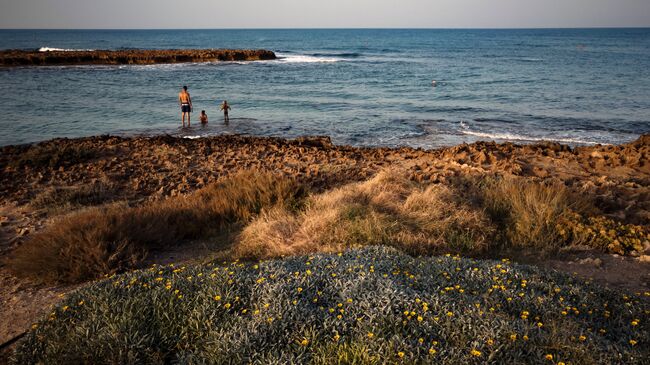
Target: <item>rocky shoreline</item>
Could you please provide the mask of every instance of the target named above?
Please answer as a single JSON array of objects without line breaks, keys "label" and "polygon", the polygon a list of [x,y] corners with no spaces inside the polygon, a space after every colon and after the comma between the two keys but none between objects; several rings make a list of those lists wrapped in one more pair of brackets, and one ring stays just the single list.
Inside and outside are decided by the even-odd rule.
[{"label": "rocky shoreline", "polygon": [[8,67],[23,66],[79,65],[128,65],[133,64],[138,65],[197,62],[238,61],[248,61],[273,60],[277,58],[274,52],[266,50],[240,50],[218,49],[184,49],[180,50],[90,50],[68,51],[45,51],[5,50],[0,52],[0,66]]},{"label": "rocky shoreline", "polygon": [[522,145],[508,143],[480,142],[433,150],[407,148],[363,148],[333,145],[328,137],[306,137],[293,140],[266,137],[224,136],[190,139],[169,136],[133,137],[102,136],[73,139],[56,139],[31,145],[0,147],[0,199],[18,205],[28,204],[42,192],[49,189],[69,189],[103,182],[113,189],[111,193],[128,200],[154,199],[191,192],[234,172],[250,169],[278,173],[296,178],[316,188],[327,189],[337,184],[366,179],[385,167],[398,166],[406,169],[413,180],[436,183],[465,174],[507,174],[545,181],[560,181],[570,188],[592,197],[604,213],[615,219],[635,224],[648,225],[650,219],[650,134],[628,144],[571,148],[557,143]]}]

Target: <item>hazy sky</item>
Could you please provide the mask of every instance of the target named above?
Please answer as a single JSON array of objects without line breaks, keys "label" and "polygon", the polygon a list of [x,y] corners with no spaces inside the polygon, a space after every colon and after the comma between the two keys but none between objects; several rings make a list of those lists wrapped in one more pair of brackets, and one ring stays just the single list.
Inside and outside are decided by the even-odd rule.
[{"label": "hazy sky", "polygon": [[0,0],[0,28],[326,28],[367,27],[440,28],[547,27],[650,27],[650,0],[231,0],[50,0]]}]

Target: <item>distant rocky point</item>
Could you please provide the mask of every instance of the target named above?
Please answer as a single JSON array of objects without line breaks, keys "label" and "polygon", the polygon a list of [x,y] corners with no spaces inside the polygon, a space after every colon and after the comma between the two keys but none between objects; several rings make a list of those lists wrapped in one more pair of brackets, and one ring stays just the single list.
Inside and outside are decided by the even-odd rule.
[{"label": "distant rocky point", "polygon": [[0,66],[8,67],[17,66],[40,66],[63,65],[117,65],[140,64],[156,64],[227,61],[248,61],[273,60],[277,58],[274,52],[266,50],[240,50],[218,49],[185,49],[163,50],[78,50],[66,51],[60,50],[46,51],[5,50],[0,52]]}]

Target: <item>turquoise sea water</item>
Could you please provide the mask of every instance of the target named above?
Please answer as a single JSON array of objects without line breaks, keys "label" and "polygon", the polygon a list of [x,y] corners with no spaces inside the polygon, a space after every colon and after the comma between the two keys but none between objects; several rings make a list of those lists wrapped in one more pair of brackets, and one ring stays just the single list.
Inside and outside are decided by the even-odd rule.
[{"label": "turquoise sea water", "polygon": [[[276,51],[279,61],[137,66],[73,66],[0,69],[0,83],[6,92],[0,103],[4,115],[0,120],[0,145],[18,144],[58,137],[72,137],[105,134],[181,134],[189,137],[224,133],[290,137],[305,135],[330,135],[336,143],[363,146],[390,146],[405,145],[428,148],[480,140],[531,142],[546,139],[572,144],[617,143],[629,141],[650,130],[650,29],[454,30],[354,30],[34,30],[0,30],[0,49],[38,49],[44,47],[67,49],[260,48]],[[188,85],[194,101],[196,121],[200,110],[206,110],[211,120],[206,129],[196,124],[191,129],[181,130],[177,95],[181,85]],[[232,106],[230,125],[222,125],[217,105],[226,98]]]}]

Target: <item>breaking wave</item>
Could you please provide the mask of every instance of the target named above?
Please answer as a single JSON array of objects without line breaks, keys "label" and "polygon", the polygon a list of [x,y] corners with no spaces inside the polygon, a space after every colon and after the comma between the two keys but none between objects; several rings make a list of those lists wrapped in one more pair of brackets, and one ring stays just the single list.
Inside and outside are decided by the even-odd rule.
[{"label": "breaking wave", "polygon": [[92,49],[66,49],[58,48],[46,47],[42,47],[37,51],[42,52],[52,52],[56,51],[63,52],[84,51],[95,51]]}]

